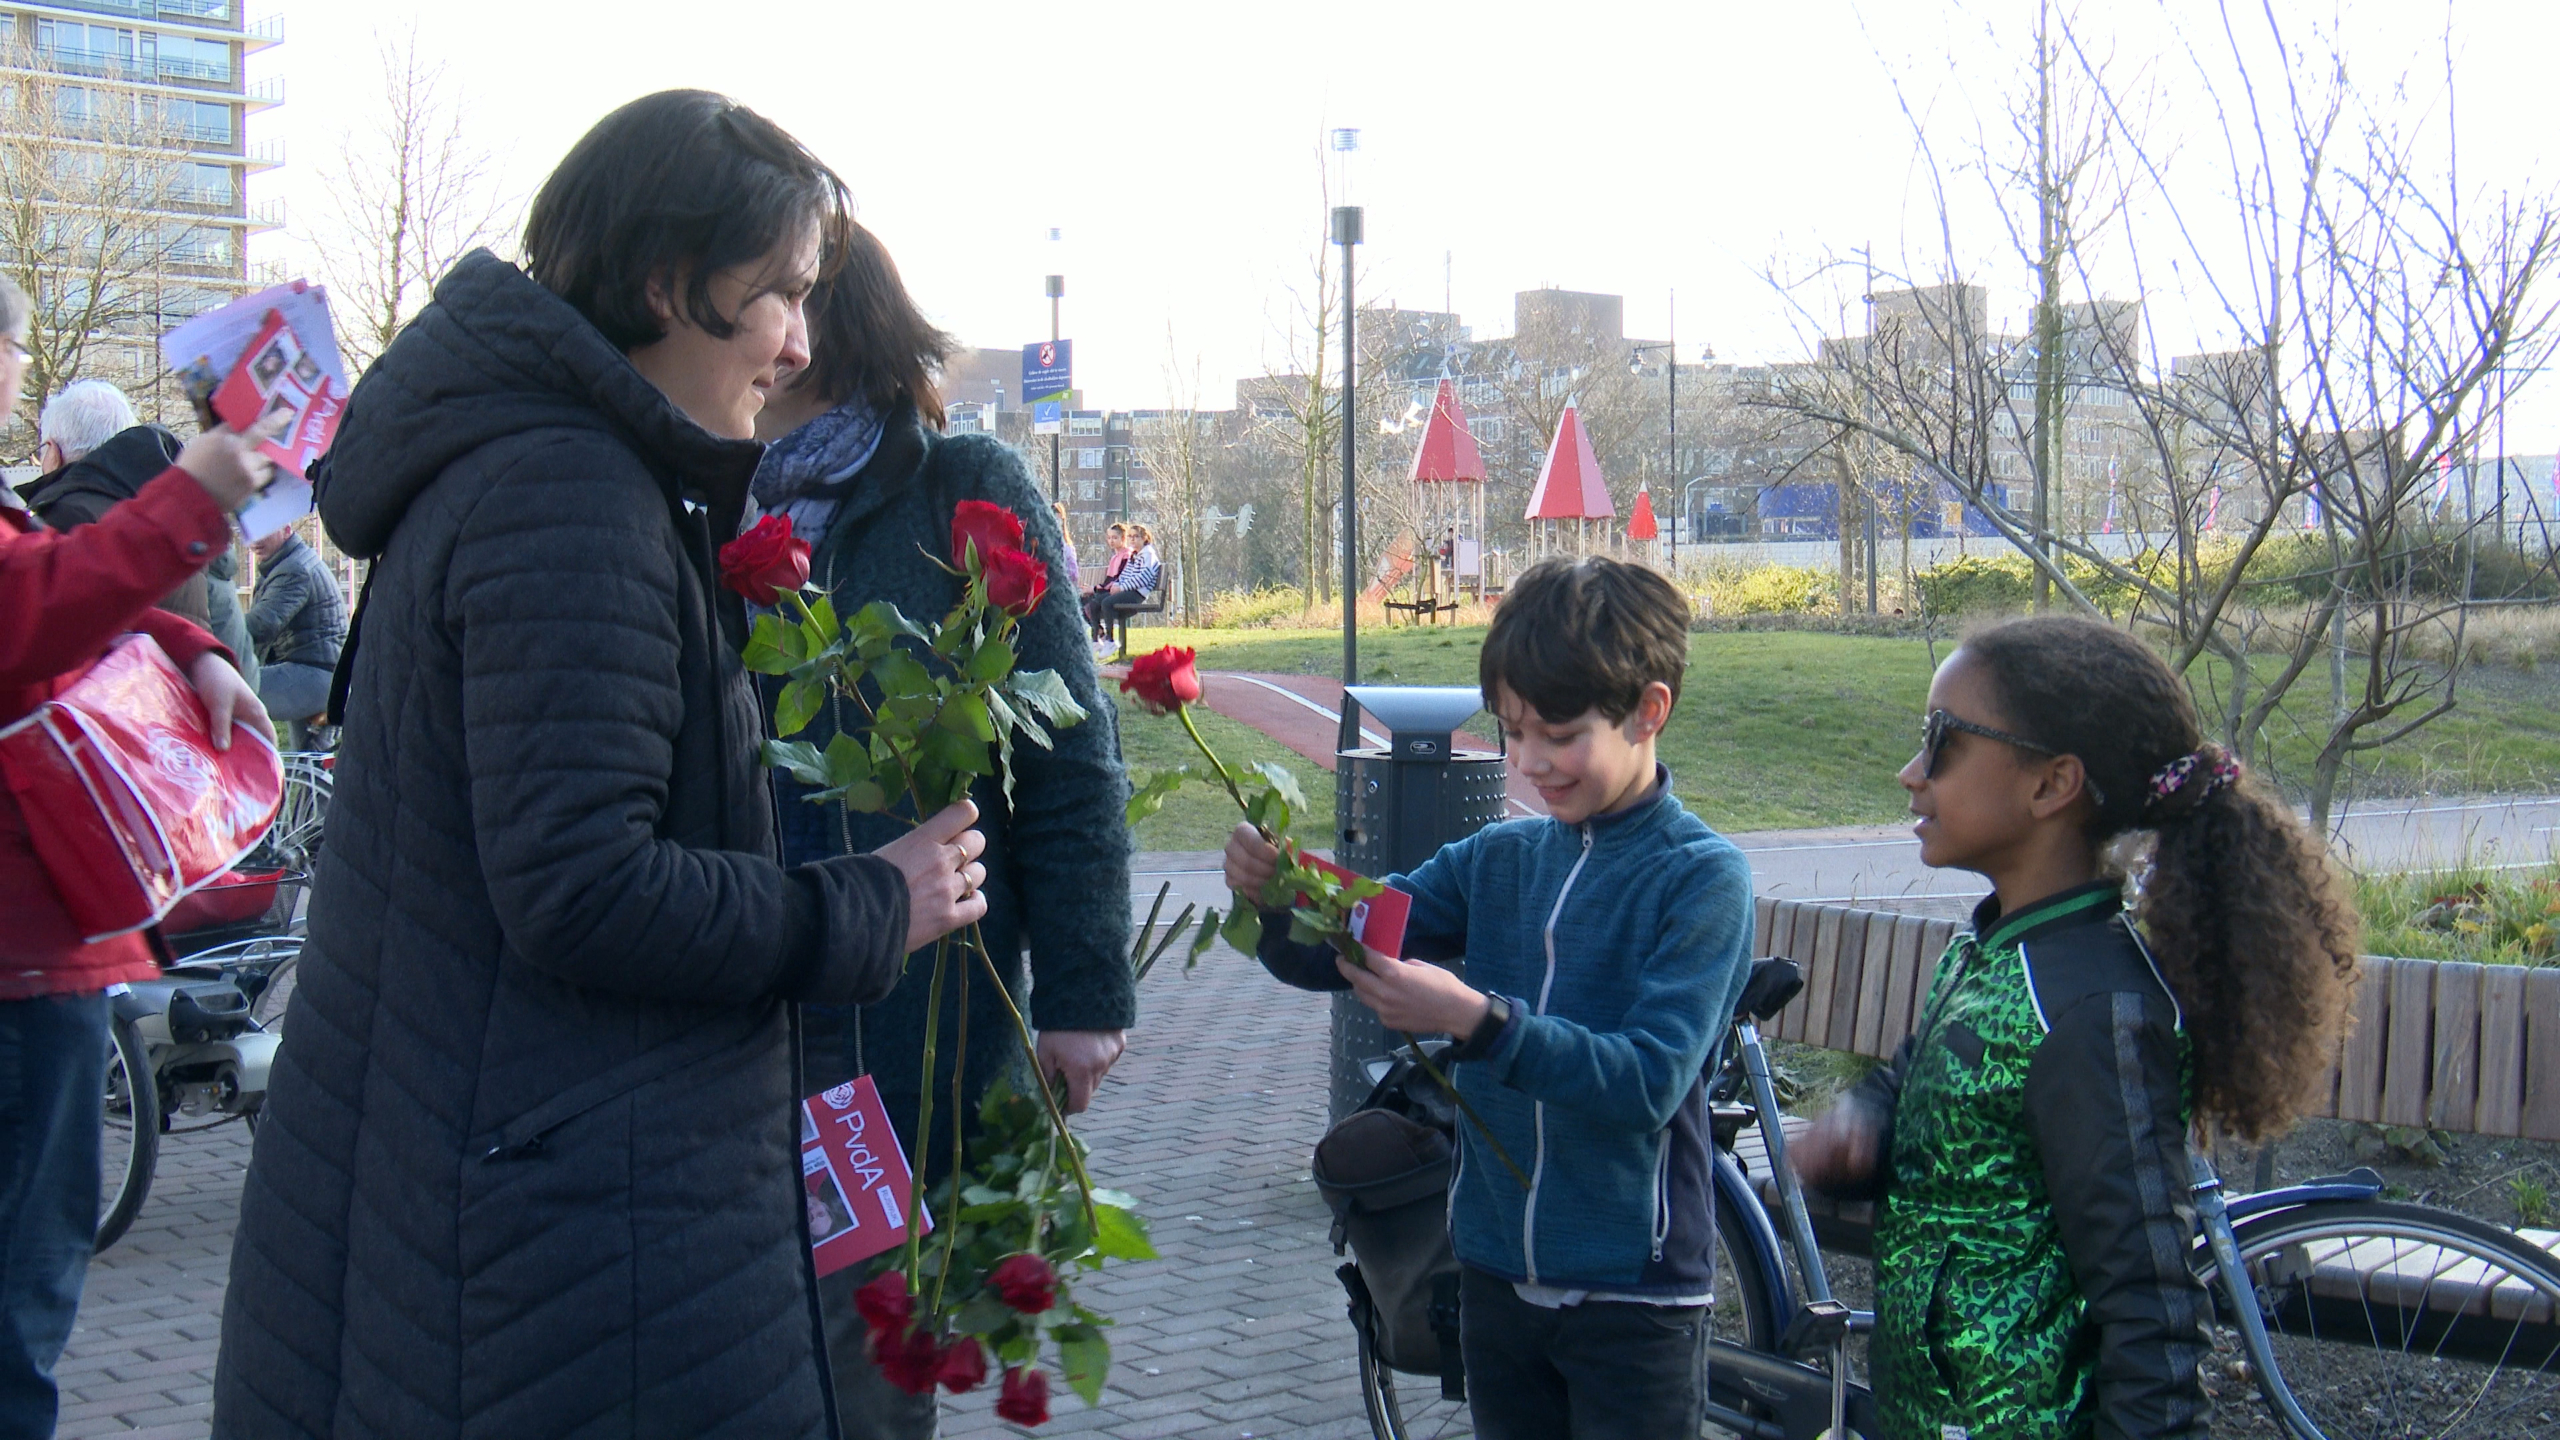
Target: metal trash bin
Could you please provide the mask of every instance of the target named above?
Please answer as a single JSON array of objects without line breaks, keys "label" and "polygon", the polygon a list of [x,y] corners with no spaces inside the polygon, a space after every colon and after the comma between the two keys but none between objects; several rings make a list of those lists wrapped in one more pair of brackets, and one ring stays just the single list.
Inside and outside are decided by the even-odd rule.
[{"label": "metal trash bin", "polygon": [[[1369,877],[1411,871],[1447,843],[1505,817],[1507,763],[1501,751],[1456,750],[1452,733],[1481,708],[1481,693],[1472,687],[1354,686],[1347,690],[1372,728],[1387,732],[1389,745],[1339,751],[1336,772],[1336,862]],[[1330,1119],[1338,1122],[1365,1098],[1374,1084],[1365,1063],[1388,1052],[1390,1042],[1372,1012],[1346,993],[1334,997],[1330,1049]]]}]

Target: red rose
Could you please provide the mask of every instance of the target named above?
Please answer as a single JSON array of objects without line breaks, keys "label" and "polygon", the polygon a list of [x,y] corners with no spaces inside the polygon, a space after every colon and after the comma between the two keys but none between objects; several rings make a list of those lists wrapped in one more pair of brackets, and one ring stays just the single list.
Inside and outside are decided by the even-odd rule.
[{"label": "red rose", "polygon": [[795,537],[789,517],[770,513],[717,552],[722,584],[756,605],[774,607],[782,591],[802,589],[810,575],[811,545]]},{"label": "red rose", "polygon": [[1036,1254],[1020,1253],[1006,1258],[989,1273],[988,1281],[1008,1307],[1025,1314],[1039,1314],[1052,1308],[1056,1301],[1057,1277],[1047,1261]]},{"label": "red rose", "polygon": [[943,1353],[938,1376],[942,1386],[952,1394],[966,1393],[986,1381],[988,1368],[985,1351],[976,1336],[958,1336]]},{"label": "red rose", "polygon": [[1026,616],[1038,605],[1049,583],[1047,566],[1027,551],[1007,548],[983,553],[985,578],[990,602],[1016,617]]},{"label": "red rose", "polygon": [[934,1335],[920,1329],[909,1335],[875,1332],[871,1341],[874,1361],[891,1384],[908,1395],[923,1395],[932,1391],[938,1381],[943,1363],[943,1348]]},{"label": "red rose", "polygon": [[1032,1367],[1023,1366],[1007,1369],[995,1411],[999,1418],[1026,1426],[1035,1426],[1045,1423],[1049,1416],[1047,1379],[1044,1372]]},{"label": "red rose", "polygon": [[983,501],[963,500],[955,508],[952,533],[952,565],[964,570],[973,570],[970,558],[973,546],[982,563],[1000,551],[1023,549],[1024,529],[1020,518],[1004,507]]},{"label": "red rose", "polygon": [[882,1334],[903,1335],[913,1321],[914,1301],[902,1271],[890,1269],[863,1286],[854,1295],[857,1311],[875,1337]]},{"label": "red rose", "polygon": [[1202,684],[1195,667],[1196,651],[1188,648],[1168,646],[1135,659],[1121,685],[1122,692],[1134,694],[1142,706],[1161,716],[1202,698]]}]

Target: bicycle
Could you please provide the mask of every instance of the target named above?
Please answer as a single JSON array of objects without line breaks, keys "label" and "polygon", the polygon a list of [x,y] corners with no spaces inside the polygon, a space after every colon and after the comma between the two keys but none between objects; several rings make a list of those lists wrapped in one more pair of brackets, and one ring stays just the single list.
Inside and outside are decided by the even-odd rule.
[{"label": "bicycle", "polygon": [[[2207,1367],[2217,1434],[2299,1440],[2466,1440],[2516,1436],[2560,1425],[2560,1261],[2512,1232],[2442,1210],[2381,1200],[2382,1180],[2370,1169],[2226,1200],[2210,1162],[2197,1153],[2190,1187],[2202,1225],[2187,1260],[2213,1305],[2214,1362]],[[1850,1375],[1850,1338],[1872,1331],[1873,1315],[1837,1300],[1812,1210],[1787,1164],[1776,1081],[1758,1030],[1803,988],[1802,971],[1791,959],[1755,961],[1710,1086],[1717,1283],[1709,1336],[1707,1434],[1766,1440],[1874,1435],[1873,1395]],[[1471,1433],[1460,1383],[1402,1387],[1368,1332],[1354,1291],[1364,1405],[1379,1440],[1452,1440]],[[1777,1217],[1745,1171],[1735,1145],[1745,1129],[1760,1131]],[[1831,1227],[1837,1249],[1854,1251],[1855,1230]]]},{"label": "bicycle", "polygon": [[276,823],[242,867],[183,900],[160,928],[177,961],[154,979],[111,988],[110,1052],[103,1092],[100,1210],[93,1248],[102,1252],[120,1240],[148,1197],[163,1138],[242,1121],[255,1128],[299,957],[309,866],[316,858],[330,794],[329,755],[286,754],[284,800]]}]

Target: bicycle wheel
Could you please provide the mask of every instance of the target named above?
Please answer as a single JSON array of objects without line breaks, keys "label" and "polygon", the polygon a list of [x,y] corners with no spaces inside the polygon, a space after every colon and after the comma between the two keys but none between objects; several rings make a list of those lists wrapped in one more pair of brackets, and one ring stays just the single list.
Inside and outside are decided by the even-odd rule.
[{"label": "bicycle wheel", "polygon": [[[2329,1440],[2504,1440],[2560,1427],[2560,1261],[2512,1232],[2449,1212],[2383,1201],[2310,1204],[2236,1226],[2239,1253],[2266,1320],[2277,1367],[2303,1411]],[[2207,1388],[2217,1394],[2216,1435],[2290,1438],[2252,1382],[2221,1291],[2213,1289],[2217,1320]],[[2210,1252],[2199,1247],[2192,1264],[2210,1288],[2216,1271]]]},{"label": "bicycle wheel", "polygon": [[120,1016],[111,1021],[111,1040],[103,1096],[103,1125],[100,1186],[100,1215],[94,1241],[96,1252],[109,1248],[124,1234],[147,1197],[153,1175],[161,1127],[161,1107],[145,1047],[133,1022]]},{"label": "bicycle wheel", "polygon": [[283,790],[279,814],[262,844],[277,863],[309,873],[319,851],[333,789],[333,773],[321,765],[322,756],[294,752],[284,758]]},{"label": "bicycle wheel", "polygon": [[[1719,1185],[1715,1214],[1714,1301],[1710,1323],[1710,1337],[1739,1347],[1764,1351],[1774,1349],[1778,1340],[1778,1304],[1751,1237],[1757,1204],[1747,1216],[1733,1197],[1748,1190],[1735,1169],[1728,1185]],[[1359,1370],[1365,1408],[1376,1440],[1455,1440],[1475,1434],[1466,1403],[1444,1399],[1438,1378],[1397,1372],[1380,1361],[1365,1330],[1359,1335]],[[1738,1404],[1737,1398],[1716,1392],[1718,1403]],[[1727,1433],[1711,1424],[1703,1434],[1717,1437]],[[1732,1166],[1730,1156],[1717,1156],[1719,1169]],[[1713,1365],[1708,1384],[1715,1390]]]}]

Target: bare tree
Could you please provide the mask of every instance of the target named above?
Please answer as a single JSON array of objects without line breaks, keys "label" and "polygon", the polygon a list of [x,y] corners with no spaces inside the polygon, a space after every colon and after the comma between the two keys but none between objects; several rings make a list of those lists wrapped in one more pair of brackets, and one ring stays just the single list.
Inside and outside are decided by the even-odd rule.
[{"label": "bare tree", "polygon": [[[2213,41],[2187,46],[2224,161],[2212,244],[2184,210],[2169,162],[2137,123],[2147,91],[2114,84],[2070,15],[2039,36],[2034,164],[2005,172],[2037,223],[2029,257],[2038,301],[2033,335],[1993,334],[1980,287],[1956,251],[1957,209],[1920,137],[1940,216],[1934,273],[1888,277],[1909,287],[1864,336],[1822,344],[1823,364],[1791,368],[1768,404],[1875,444],[1963,495],[2070,606],[2103,614],[2084,577],[2128,598],[2131,621],[2155,630],[2230,744],[2268,760],[2267,732],[2304,674],[2326,654],[2333,692],[2304,789],[2324,825],[2349,762],[2407,738],[2454,708],[2461,668],[2427,658],[2458,646],[2476,597],[2467,574],[2449,588],[2412,558],[2431,545],[2473,553],[2478,521],[2466,516],[2448,538],[2428,503],[2453,455],[2494,420],[2506,397],[2494,377],[2538,366],[2554,347],[2553,306],[2539,294],[2560,235],[2550,196],[2483,198],[2464,188],[2450,127],[2407,121],[2406,79],[2369,103],[2332,36],[2289,34],[2271,12],[2222,12]],[[2110,554],[2036,500],[2061,471],[2059,434],[2074,395],[2104,395],[2145,457],[2135,554]],[[2104,301],[2094,281],[2102,243],[2121,251],[2137,285],[2169,272],[2230,340],[2217,354],[2167,358],[2146,318]],[[2270,575],[2281,540],[2308,532],[2325,563]],[[2057,57],[2067,57],[2082,105],[2056,107]],[[2058,267],[2086,298],[2067,306],[2049,282]],[[2110,174],[2122,188],[2091,193],[2083,177]],[[2231,252],[2228,210],[2236,199],[2240,244]],[[2133,224],[2132,193],[2156,219]],[[2007,482],[2036,483],[2023,507]],[[2055,134],[2057,108],[2077,122]]]},{"label": "bare tree", "polygon": [[377,35],[378,62],[384,98],[369,127],[348,136],[326,177],[336,205],[336,230],[320,247],[331,285],[342,344],[356,367],[370,365],[428,298],[434,285],[457,259],[499,235],[505,207],[495,191],[493,156],[474,142],[465,124],[466,103],[456,92],[442,62],[422,57],[417,30]]},{"label": "bare tree", "polygon": [[[201,206],[183,180],[184,131],[158,96],[116,87],[64,69],[58,58],[32,44],[32,23],[22,22],[13,41],[0,41],[0,60],[9,72],[0,82],[0,263],[31,299],[27,388],[38,405],[73,379],[109,378],[131,391],[146,389],[163,372],[156,351],[173,268],[231,269],[236,231],[202,229],[187,217]],[[226,192],[217,204],[228,211],[234,198]]]},{"label": "bare tree", "polygon": [[1132,434],[1137,460],[1151,479],[1151,502],[1168,537],[1175,578],[1174,604],[1180,613],[1195,620],[1201,613],[1205,525],[1214,452],[1220,447],[1216,417],[1200,411],[1201,363],[1196,355],[1184,360],[1168,326],[1164,377],[1174,408],[1133,421]]}]

